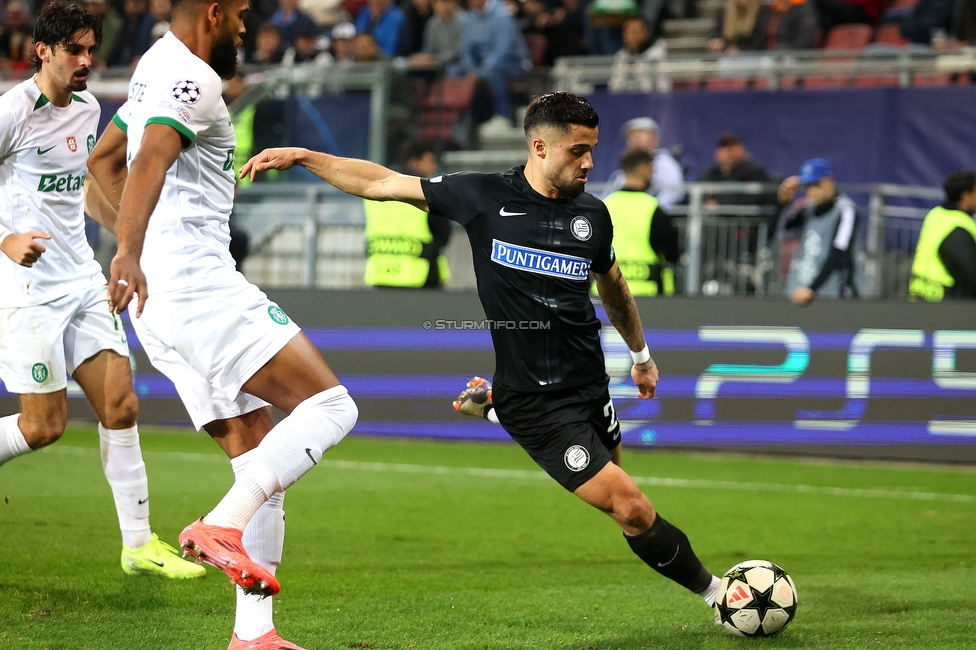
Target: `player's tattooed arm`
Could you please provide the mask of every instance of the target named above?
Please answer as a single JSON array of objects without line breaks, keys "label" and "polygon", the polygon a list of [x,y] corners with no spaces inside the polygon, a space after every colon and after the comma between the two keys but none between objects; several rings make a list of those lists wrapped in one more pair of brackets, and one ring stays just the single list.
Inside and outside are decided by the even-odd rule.
[{"label": "player's tattooed arm", "polygon": [[596,274],[597,286],[603,305],[608,317],[632,351],[641,351],[645,346],[642,325],[638,311],[633,297],[618,265],[615,261],[610,270],[604,274]]},{"label": "player's tattooed arm", "polygon": [[[646,348],[640,316],[633,297],[618,265],[615,261],[610,270],[603,274],[595,274],[597,288],[607,316],[633,353],[643,352]],[[654,396],[659,376],[654,360],[648,357],[646,361],[634,364],[630,375],[639,389],[640,397],[645,400]]]},{"label": "player's tattooed arm", "polygon": [[257,173],[271,169],[285,170],[297,165],[305,168],[312,173],[342,191],[366,199],[382,201],[392,200],[405,202],[427,211],[427,203],[418,177],[401,174],[380,165],[364,160],[340,157],[299,148],[276,148],[266,150],[251,158],[241,169],[241,177],[249,175],[253,181]]},{"label": "player's tattooed arm", "polygon": [[[112,120],[106,128],[89,157],[87,163],[90,172],[109,205],[117,212],[119,208],[128,173],[126,158],[127,137],[125,132]],[[113,230],[103,223],[107,229]],[[97,220],[96,215],[90,215]]]}]

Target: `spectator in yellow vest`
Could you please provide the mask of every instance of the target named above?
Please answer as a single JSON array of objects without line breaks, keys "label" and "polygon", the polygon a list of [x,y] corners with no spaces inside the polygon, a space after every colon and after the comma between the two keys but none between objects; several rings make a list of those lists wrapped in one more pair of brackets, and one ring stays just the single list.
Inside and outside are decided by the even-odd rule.
[{"label": "spectator in yellow vest", "polygon": [[620,168],[624,177],[623,187],[607,196],[604,201],[612,220],[614,230],[613,245],[617,262],[634,296],[674,295],[673,267],[678,263],[680,252],[677,233],[668,214],[661,209],[656,198],[647,194],[653,174],[653,156],[644,149],[631,149],[623,154],[620,161]]},{"label": "spectator in yellow vest", "polygon": [[[366,213],[366,228],[367,262],[364,280],[368,286],[415,288],[440,288],[451,278],[446,258],[442,254],[450,238],[452,230],[451,222],[446,218],[428,214],[409,204],[395,201],[385,202],[366,200],[364,204]],[[433,148],[427,142],[407,141],[399,149],[397,172],[428,178],[436,174],[437,163]]]},{"label": "spectator in yellow vest", "polygon": [[933,302],[941,302],[944,298],[969,299],[976,298],[976,224],[972,216],[976,209],[976,172],[963,170],[952,173],[946,179],[943,186],[947,197],[946,203],[933,209],[925,218],[920,233],[912,268],[912,279],[910,285],[910,300],[920,298]]}]

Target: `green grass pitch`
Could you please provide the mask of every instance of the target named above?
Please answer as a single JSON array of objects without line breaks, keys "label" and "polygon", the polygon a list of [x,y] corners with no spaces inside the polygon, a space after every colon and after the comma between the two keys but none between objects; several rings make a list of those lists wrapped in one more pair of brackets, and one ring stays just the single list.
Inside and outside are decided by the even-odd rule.
[{"label": "green grass pitch", "polygon": [[[654,573],[633,556],[614,524],[544,477],[516,445],[387,440],[350,437],[286,495],[287,533],[275,615],[279,633],[310,650],[354,648],[635,650],[752,648],[976,648],[976,473],[974,469],[720,456],[624,450],[624,468],[637,477],[662,514],[686,531],[704,562],[717,574],[744,559],[770,559],[787,569],[796,580],[800,601],[796,620],[780,637],[760,640],[737,639],[711,624],[711,613],[699,599]],[[205,580],[178,583],[124,576],[119,566],[120,539],[110,493],[102,475],[95,429],[74,426],[55,447],[11,461],[0,472],[0,649],[224,649],[233,626],[234,592],[225,576],[212,568]],[[230,465],[206,435],[146,428],[142,439],[150,480],[153,529],[173,544],[182,527],[211,508],[231,483]]]}]

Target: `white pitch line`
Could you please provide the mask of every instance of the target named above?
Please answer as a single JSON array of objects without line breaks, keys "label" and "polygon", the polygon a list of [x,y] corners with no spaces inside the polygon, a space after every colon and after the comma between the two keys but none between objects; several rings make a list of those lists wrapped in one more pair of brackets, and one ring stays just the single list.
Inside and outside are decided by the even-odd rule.
[{"label": "white pitch line", "polygon": [[[884,489],[872,488],[860,489],[794,484],[761,483],[632,476],[637,484],[659,487],[809,494],[861,498],[898,499],[924,501],[939,501],[961,503],[976,503],[976,495],[923,492],[913,491],[906,488]],[[318,465],[342,470],[429,475],[513,479],[551,480],[544,471],[441,466],[323,459]],[[142,452],[146,455],[184,462],[226,462],[223,455],[179,452]],[[98,455],[100,450],[59,445],[52,445],[42,451],[78,455]]]}]

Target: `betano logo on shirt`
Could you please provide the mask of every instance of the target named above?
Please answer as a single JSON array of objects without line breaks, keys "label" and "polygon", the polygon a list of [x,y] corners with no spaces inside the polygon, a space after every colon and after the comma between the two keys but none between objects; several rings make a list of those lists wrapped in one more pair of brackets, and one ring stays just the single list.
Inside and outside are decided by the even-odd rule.
[{"label": "betano logo on shirt", "polygon": [[45,174],[40,177],[40,181],[38,187],[38,191],[47,193],[54,192],[77,191],[83,188],[87,174],[77,175],[68,174],[62,176],[50,174]]},{"label": "betano logo on shirt", "polygon": [[515,245],[497,240],[493,240],[491,260],[501,265],[543,275],[579,281],[587,281],[591,260],[570,255]]}]

